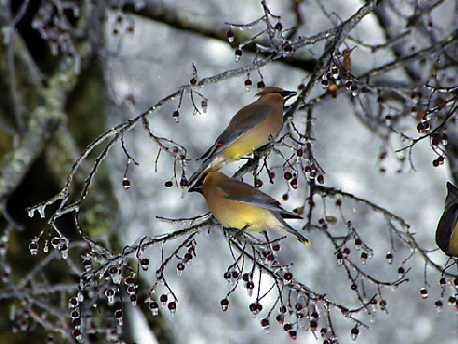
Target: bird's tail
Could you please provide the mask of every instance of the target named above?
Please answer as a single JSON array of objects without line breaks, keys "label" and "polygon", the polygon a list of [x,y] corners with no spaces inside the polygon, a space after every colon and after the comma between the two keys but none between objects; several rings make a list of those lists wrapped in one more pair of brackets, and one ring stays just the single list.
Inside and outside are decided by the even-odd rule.
[{"label": "bird's tail", "polygon": [[204,160],[209,158],[213,155],[214,155],[217,149],[218,148],[216,144],[212,146],[202,155],[202,156],[197,159],[200,160]]},{"label": "bird's tail", "polygon": [[288,233],[294,236],[299,241],[305,245],[306,246],[310,245],[311,243],[311,241],[300,233],[295,229],[285,223],[284,222],[282,229]]},{"label": "bird's tail", "polygon": [[220,169],[221,168],[225,161],[224,157],[221,155],[217,155],[217,156],[209,158],[210,159],[205,159],[197,170],[193,174],[189,180],[189,186],[191,186],[203,176],[207,171],[216,171]]}]

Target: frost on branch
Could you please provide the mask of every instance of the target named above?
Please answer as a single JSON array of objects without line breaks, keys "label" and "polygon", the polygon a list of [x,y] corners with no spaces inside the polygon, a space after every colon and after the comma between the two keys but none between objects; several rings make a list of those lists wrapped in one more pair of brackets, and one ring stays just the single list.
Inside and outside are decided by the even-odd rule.
[{"label": "frost on branch", "polygon": [[[396,211],[333,185],[334,178],[320,155],[319,147],[333,148],[323,141],[315,125],[324,119],[317,115],[319,105],[337,98],[346,98],[352,105],[353,115],[365,126],[380,146],[376,168],[383,175],[391,158],[402,178],[409,178],[404,172],[416,169],[412,153],[421,141],[429,143],[434,168],[446,167],[448,159],[456,159],[449,150],[451,128],[456,127],[457,98],[456,77],[452,73],[457,36],[456,31],[437,33],[429,19],[436,5],[415,9],[415,15],[405,16],[389,1],[367,1],[347,18],[328,15],[325,2],[320,3],[319,10],[332,19],[330,28],[307,35],[301,35],[302,15],[308,4],[301,4],[294,10],[295,26],[271,9],[267,1],[259,1],[259,16],[247,24],[222,20],[211,27],[212,31],[197,21],[186,22],[188,32],[218,39],[232,47],[236,64],[210,76],[201,73],[199,61],[188,60],[189,73],[184,84],[168,95],[153,102],[148,108],[102,133],[83,148],[67,174],[64,184],[56,195],[28,209],[28,214],[35,221],[46,221],[21,248],[32,255],[35,263],[26,273],[10,278],[16,267],[7,254],[12,249],[11,238],[21,228],[2,206],[2,211],[7,226],[0,239],[1,284],[0,299],[10,301],[12,329],[18,331],[44,330],[52,339],[59,336],[69,341],[90,342],[97,338],[112,342],[122,342],[130,307],[138,307],[145,317],[157,318],[165,314],[177,314],[183,301],[176,285],[202,256],[200,246],[206,231],[218,232],[212,239],[224,242],[225,250],[218,253],[230,258],[230,263],[220,269],[220,279],[227,281],[225,290],[217,290],[221,297],[212,301],[223,312],[250,314],[263,330],[281,329],[292,341],[308,333],[325,343],[333,343],[350,338],[354,340],[377,325],[374,321],[378,313],[388,313],[401,289],[413,284],[411,273],[419,259],[423,260],[424,278],[414,296],[421,300],[435,299],[431,306],[439,311],[457,306],[456,288],[458,280],[452,264],[445,269],[431,250],[423,248],[417,240],[416,231]],[[147,166],[137,159],[128,137],[141,134],[156,150],[152,165],[156,173],[164,160],[172,165],[163,187],[186,192],[193,152],[175,135],[167,137],[158,131],[155,120],[160,116],[170,119],[170,125],[181,125],[183,118],[206,115],[219,101],[208,96],[208,85],[224,83],[237,77],[240,87],[226,92],[248,92],[270,85],[269,67],[276,63],[298,67],[304,72],[303,82],[289,87],[298,91],[298,97],[286,106],[284,131],[272,143],[259,149],[241,165],[234,175],[259,188],[272,184],[282,189],[282,201],[288,206],[292,198],[302,199],[295,211],[304,217],[299,227],[328,248],[319,254],[333,259],[329,272],[339,274],[334,280],[349,297],[341,298],[326,293],[327,286],[303,278],[304,263],[291,259],[290,249],[299,250],[305,257],[308,249],[295,246],[276,233],[256,234],[221,228],[209,214],[174,219],[159,217],[175,229],[165,234],[144,236],[127,245],[112,242],[92,232],[84,213],[97,201],[98,186],[96,180],[103,173],[104,163],[111,155],[114,147],[120,147],[124,160],[122,175],[118,185],[127,194],[143,186],[135,184],[134,173]],[[97,58],[108,52],[91,44],[79,44],[81,37],[91,43],[84,30],[94,18],[77,19],[92,11],[74,2],[43,1],[32,23],[54,56],[63,56],[62,69],[71,63],[72,75],[78,75],[88,49],[96,49]],[[137,32],[132,13],[184,29],[177,9],[163,8],[167,13],[155,12],[146,6],[106,8],[102,4],[97,13],[114,12],[108,35],[121,39]],[[386,42],[371,44],[358,39],[353,30],[369,15],[374,16],[386,32]],[[358,222],[355,213],[365,212],[386,222],[385,252],[372,242],[369,228]],[[365,70],[354,61],[358,49],[372,55],[380,51],[392,51],[392,60]],[[53,283],[47,272],[54,263],[65,276],[57,283]],[[128,112],[135,109],[136,97],[129,93],[120,106]],[[420,34],[422,38],[418,45],[406,50],[398,43],[411,42]],[[387,24],[392,17],[407,24],[400,29]],[[245,304],[235,303],[238,293],[246,294],[250,301]],[[319,51],[312,59],[303,55],[309,47]],[[403,70],[408,77],[397,78],[387,73]],[[2,168],[2,177],[13,175],[8,168]],[[4,192],[1,199],[7,199],[10,193]],[[83,28],[75,24],[81,19]]]}]

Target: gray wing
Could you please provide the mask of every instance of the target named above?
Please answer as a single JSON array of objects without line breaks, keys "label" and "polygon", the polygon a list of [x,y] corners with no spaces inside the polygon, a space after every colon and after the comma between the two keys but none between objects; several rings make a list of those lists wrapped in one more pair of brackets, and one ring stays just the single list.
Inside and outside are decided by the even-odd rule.
[{"label": "gray wing", "polygon": [[255,102],[243,108],[233,117],[228,126],[217,138],[214,145],[200,158],[203,159],[207,159],[219,152],[234,142],[247,131],[257,126],[267,118],[271,110],[269,106],[261,103]]},{"label": "gray wing", "polygon": [[301,216],[295,213],[287,211],[280,206],[280,202],[272,198],[268,195],[257,189],[247,184],[240,182],[236,180],[228,180],[224,185],[219,187],[223,192],[226,199],[234,200],[248,204],[271,211],[275,214],[279,215],[283,218],[302,218]]},{"label": "gray wing", "polygon": [[269,114],[271,109],[268,105],[256,102],[243,108],[233,117],[228,126],[222,134],[216,139],[216,144],[223,145],[229,145],[241,136],[245,132],[255,127],[265,120]]}]

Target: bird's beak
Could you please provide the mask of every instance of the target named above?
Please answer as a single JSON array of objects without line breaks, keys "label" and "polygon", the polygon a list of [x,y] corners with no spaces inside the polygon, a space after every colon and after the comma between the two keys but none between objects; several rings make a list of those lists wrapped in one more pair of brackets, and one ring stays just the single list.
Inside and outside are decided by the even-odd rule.
[{"label": "bird's beak", "polygon": [[283,97],[285,102],[289,99],[297,94],[297,92],[293,91],[289,91],[285,90],[281,92],[281,94]]}]

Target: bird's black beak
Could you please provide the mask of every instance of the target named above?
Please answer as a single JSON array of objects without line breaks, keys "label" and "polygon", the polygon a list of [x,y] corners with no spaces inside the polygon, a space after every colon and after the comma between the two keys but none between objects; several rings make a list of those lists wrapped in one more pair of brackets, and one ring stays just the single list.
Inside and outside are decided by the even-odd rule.
[{"label": "bird's black beak", "polygon": [[285,102],[289,99],[297,94],[297,92],[293,91],[289,91],[285,90],[281,92],[281,94],[283,97]]}]

